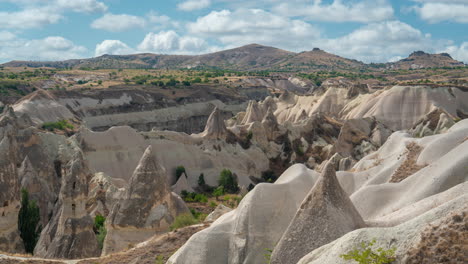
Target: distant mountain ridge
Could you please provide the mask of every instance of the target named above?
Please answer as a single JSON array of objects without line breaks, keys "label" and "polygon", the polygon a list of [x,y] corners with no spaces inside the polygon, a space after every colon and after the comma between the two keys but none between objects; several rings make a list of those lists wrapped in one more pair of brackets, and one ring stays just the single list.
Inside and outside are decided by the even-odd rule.
[{"label": "distant mountain ridge", "polygon": [[[13,61],[0,65],[6,67],[41,67],[64,68],[136,68],[177,69],[204,68],[213,68],[244,71],[278,70],[283,71],[295,71],[317,69],[330,70],[349,69],[353,70],[372,68],[374,64],[366,64],[356,60],[344,58],[324,51],[318,48],[308,51],[297,53],[258,44],[252,44],[241,47],[200,55],[170,55],[146,53],[127,55],[104,55],[97,57],[85,59],[75,59],[60,61]],[[392,63],[379,64],[385,68],[396,69],[409,69],[443,67],[453,67],[464,66],[463,62],[454,60],[448,53],[430,54],[420,51],[411,54],[408,58]]]}]

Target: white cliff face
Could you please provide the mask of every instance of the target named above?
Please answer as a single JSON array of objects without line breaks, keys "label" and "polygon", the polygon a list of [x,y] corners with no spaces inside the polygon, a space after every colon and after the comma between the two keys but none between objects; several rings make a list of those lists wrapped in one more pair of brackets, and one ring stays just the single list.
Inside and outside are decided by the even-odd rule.
[{"label": "white cliff face", "polygon": [[39,240],[34,251],[34,255],[46,258],[81,258],[98,256],[100,251],[96,237],[93,230],[94,221],[88,213],[86,209],[86,205],[88,193],[88,186],[91,176],[84,160],[81,152],[77,151],[71,160],[63,170],[62,184],[60,190],[59,199],[54,209],[54,213],[52,218],[42,232]]},{"label": "white cliff face", "polygon": [[162,166],[166,169],[166,173],[169,183],[174,184],[176,180],[173,172],[177,166],[183,165],[187,171],[187,181],[192,188],[196,187],[199,174],[204,173],[207,184],[216,186],[219,174],[223,169],[227,168],[238,175],[240,185],[248,186],[250,182],[248,176],[253,175],[259,175],[268,168],[268,159],[260,148],[253,146],[248,149],[243,149],[240,145],[228,143],[223,140],[206,139],[197,135],[190,136],[183,133],[164,131],[156,131],[140,133],[129,127],[114,127],[104,132],[92,132],[88,130],[82,133],[84,151],[85,155],[90,162],[90,167],[96,172],[103,172],[113,178],[119,178],[128,182],[133,170],[137,167],[139,160],[147,146],[151,144],[155,152],[162,153],[159,157]]},{"label": "white cliff face", "polygon": [[264,106],[267,99],[263,102],[250,104],[242,121],[243,124],[263,119],[268,107],[272,107],[279,123],[292,122],[298,122],[317,113],[323,114],[340,119],[356,119],[370,117],[374,117],[392,130],[410,129],[416,122],[436,108],[442,109],[449,114],[456,117],[459,112],[466,114],[468,110],[468,92],[459,88],[451,87],[409,86],[395,86],[387,90],[370,93],[359,93],[350,97],[348,88],[329,86],[321,96],[317,94],[300,96],[287,93],[279,98],[268,98],[268,106]]},{"label": "white cliff face", "polygon": [[[378,245],[386,247],[397,246],[397,256],[400,261],[410,246],[418,239],[418,233],[433,220],[454,210],[467,210],[462,208],[466,203],[466,196],[464,192],[468,178],[466,172],[468,161],[468,142],[465,137],[468,133],[468,120],[462,120],[442,134],[421,138],[413,138],[408,134],[396,131],[379,150],[365,157],[353,166],[352,172],[337,172],[337,178],[340,185],[366,223],[372,227],[354,231],[314,251],[299,263],[339,263],[339,255],[345,253],[363,241],[369,241],[377,237]],[[286,171],[275,184],[260,184],[245,197],[238,208],[223,216],[206,229],[196,234],[180,249],[171,257],[168,263],[172,264],[179,263],[261,263],[264,248],[274,248],[280,240],[279,234],[283,234],[314,184],[319,175],[300,165],[295,165]],[[389,182],[401,166],[409,166],[407,160],[412,160],[417,165],[425,165],[407,171],[407,175],[399,182]],[[411,144],[416,144],[422,148],[421,152],[415,157],[407,147]],[[271,201],[267,202],[263,199],[274,200],[274,206],[268,206]],[[282,205],[288,204],[290,211]],[[283,188],[289,190],[283,194]],[[269,193],[274,193],[274,199]],[[392,243],[394,237],[397,241]]]},{"label": "white cliff face", "polygon": [[147,239],[156,234],[169,231],[169,227],[178,215],[189,212],[188,208],[184,204],[179,197],[171,192],[166,178],[164,169],[157,163],[153,155],[151,146],[148,146],[141,159],[131,178],[123,199],[115,204],[106,222],[107,234],[104,244],[103,255],[121,251]]}]

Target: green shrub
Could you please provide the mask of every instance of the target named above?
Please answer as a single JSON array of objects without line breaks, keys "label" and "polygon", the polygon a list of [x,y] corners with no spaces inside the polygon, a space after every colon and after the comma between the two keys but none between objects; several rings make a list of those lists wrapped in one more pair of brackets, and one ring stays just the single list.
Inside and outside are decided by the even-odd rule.
[{"label": "green shrub", "polygon": [[217,201],[218,199],[218,197],[224,195],[224,187],[222,186],[220,186],[214,190],[212,194],[212,195],[216,197]]},{"label": "green shrub", "polygon": [[176,167],[175,174],[177,180],[179,179],[182,174],[186,174],[186,172],[185,167],[181,165],[181,166]]},{"label": "green shrub", "polygon": [[277,176],[275,174],[272,170],[266,170],[268,171],[263,171],[261,176],[264,181],[266,182],[273,183],[277,180]]},{"label": "green shrub", "polygon": [[220,174],[219,181],[218,180],[219,186],[223,186],[224,190],[229,193],[236,193],[239,189],[237,181],[237,179],[230,170],[226,169],[223,169]]},{"label": "green shrub", "polygon": [[104,242],[107,232],[106,228],[104,227],[106,226],[101,226],[98,231],[98,233],[96,237],[97,237],[99,247],[102,249],[103,247]]},{"label": "green shrub", "polygon": [[198,181],[198,185],[201,187],[205,186],[206,184],[204,177],[204,175],[202,172],[199,176]]},{"label": "green shrub", "polygon": [[359,249],[357,248],[345,254],[340,255],[340,257],[346,260],[353,260],[361,264],[389,264],[393,263],[396,259],[394,255],[395,255],[396,248],[389,249],[387,250],[380,248],[374,251],[371,247],[376,243],[375,239],[370,242],[362,242]]},{"label": "green shrub", "polygon": [[192,192],[188,192],[185,190],[184,189],[181,193],[181,195],[182,199],[186,202],[194,202],[207,203],[208,201],[208,197],[203,194],[196,193]]},{"label": "green shrub", "polygon": [[56,129],[58,130],[73,129],[74,129],[74,126],[66,120],[59,120],[61,121],[53,122],[47,122],[42,125],[42,128],[47,130],[52,131]]},{"label": "green shrub", "polygon": [[26,189],[22,189],[21,192],[22,196],[21,203],[21,207],[18,216],[18,228],[20,233],[20,237],[22,238],[26,253],[32,253],[35,247],[40,235],[42,227],[39,223],[40,221],[40,212],[39,208],[34,200],[29,200],[29,194]]},{"label": "green shrub", "polygon": [[176,229],[191,225],[198,224],[198,221],[194,218],[192,214],[184,214],[177,216],[173,223],[170,227],[171,232],[172,231]]},{"label": "green shrub", "polygon": [[96,215],[94,220],[94,224],[93,229],[96,235],[98,242],[99,245],[102,250],[103,247],[104,239],[105,239],[107,232],[107,231],[104,224],[106,219],[104,216],[100,215]]},{"label": "green shrub", "polygon": [[162,264],[166,263],[164,261],[164,257],[163,255],[159,255],[157,256],[156,256],[155,260],[155,264]]},{"label": "green shrub", "polygon": [[213,201],[212,200],[209,204],[209,205],[211,208],[215,208],[217,205],[217,203]]},{"label": "green shrub", "polygon": [[204,221],[207,216],[207,214],[200,212],[192,208],[190,208],[190,211],[193,216],[196,220],[201,222]]},{"label": "green shrub", "polygon": [[271,261],[271,257],[273,250],[268,248],[263,249],[267,252],[264,255],[264,259],[265,259],[267,264],[269,264]]}]

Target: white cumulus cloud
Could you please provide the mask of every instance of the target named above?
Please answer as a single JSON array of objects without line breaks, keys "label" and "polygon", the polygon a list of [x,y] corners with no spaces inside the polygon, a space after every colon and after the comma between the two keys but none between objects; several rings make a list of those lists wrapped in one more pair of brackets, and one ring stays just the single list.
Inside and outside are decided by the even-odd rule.
[{"label": "white cumulus cloud", "polygon": [[194,35],[214,38],[225,45],[234,46],[256,43],[295,50],[300,50],[309,45],[311,40],[319,38],[320,34],[320,30],[314,26],[301,20],[294,20],[259,9],[241,9],[233,11],[226,10],[218,11],[213,11],[207,15],[199,18],[194,22],[188,24],[188,31]]},{"label": "white cumulus cloud", "polygon": [[59,8],[76,12],[83,12],[87,13],[98,12],[102,12],[106,11],[108,7],[102,2],[94,0],[56,0],[56,4]]},{"label": "white cumulus cloud", "polygon": [[437,23],[447,21],[462,23],[468,23],[468,1],[463,1],[441,1],[437,2],[429,1],[424,2],[422,5],[414,6],[413,9],[420,17],[422,19],[430,23]]},{"label": "white cumulus cloud", "polygon": [[468,64],[468,42],[463,42],[460,46],[452,45],[447,47],[443,50],[441,50],[441,52],[445,52],[450,54],[453,58],[457,60],[462,61],[466,64]]},{"label": "white cumulus cloud", "polygon": [[364,23],[388,20],[392,18],[394,13],[393,6],[386,1],[388,0],[378,0],[350,1],[335,0],[329,4],[325,3],[321,0],[315,0],[310,3],[310,1],[287,1],[273,8],[276,12],[285,16],[303,16],[307,18],[307,20],[337,22],[360,22]]},{"label": "white cumulus cloud", "polygon": [[0,28],[15,28],[20,29],[35,28],[39,28],[49,24],[53,24],[56,23],[64,17],[51,9],[47,8],[35,8],[33,9],[25,9],[20,11],[14,12],[0,12]]},{"label": "white cumulus cloud", "polygon": [[211,5],[211,1],[209,0],[188,0],[177,5],[177,8],[180,10],[186,11],[190,11],[202,9],[209,7]]},{"label": "white cumulus cloud", "polygon": [[342,37],[331,39],[323,39],[317,43],[319,47],[336,54],[350,58],[358,59],[367,62],[386,62],[402,56],[407,56],[412,52],[418,50],[423,50],[429,52],[433,52],[439,47],[449,44],[444,41],[436,41],[431,38],[430,34],[425,34],[419,30],[401,21],[387,21],[376,23],[368,24]]},{"label": "white cumulus cloud", "polygon": [[135,52],[135,51],[126,44],[123,42],[119,40],[104,40],[104,41],[96,45],[95,54],[95,56],[98,56],[106,54],[113,55],[120,55],[131,54]]},{"label": "white cumulus cloud", "polygon": [[135,28],[141,28],[145,26],[146,22],[143,18],[136,16],[125,14],[113,14],[109,13],[93,21],[91,25],[92,28],[105,30],[113,32],[120,32],[128,30]]},{"label": "white cumulus cloud", "polygon": [[30,40],[13,37],[9,35],[7,40],[0,38],[0,61],[19,60],[62,60],[76,58],[81,58],[85,56],[87,52],[87,48],[75,44],[71,41],[60,36],[50,36],[43,39],[36,39]]},{"label": "white cumulus cloud", "polygon": [[210,48],[205,40],[196,37],[186,36],[181,36],[174,31],[162,31],[158,33],[148,33],[143,40],[138,46],[138,50],[142,52],[165,53],[189,54],[200,53],[208,51]]}]

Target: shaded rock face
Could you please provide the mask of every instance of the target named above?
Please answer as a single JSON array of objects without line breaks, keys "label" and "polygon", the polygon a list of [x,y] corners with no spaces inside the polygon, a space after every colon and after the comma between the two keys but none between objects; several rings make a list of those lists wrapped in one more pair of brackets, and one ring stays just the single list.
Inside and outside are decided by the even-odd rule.
[{"label": "shaded rock face", "polygon": [[242,120],[242,124],[246,124],[251,123],[257,121],[262,121],[264,114],[263,110],[259,107],[259,104],[255,101],[250,101],[246,110],[246,113],[244,119]]},{"label": "shaded rock face", "polygon": [[350,157],[355,160],[358,160],[379,148],[387,139],[393,131],[378,121],[374,118],[362,118],[360,119],[351,119],[345,121],[340,131],[338,138],[334,144],[334,150],[339,153],[344,157]]},{"label": "shaded rock face", "polygon": [[48,183],[44,179],[40,178],[37,172],[31,162],[27,155],[23,161],[19,170],[19,178],[21,189],[25,189],[28,191],[30,199],[36,201],[36,203],[40,209],[41,223],[42,226],[46,226],[47,222],[48,222],[49,212],[48,208],[54,208],[50,203],[51,196],[53,196],[53,192],[50,188]]},{"label": "shaded rock face", "polygon": [[13,136],[16,134],[17,128],[15,122],[15,116],[11,109],[8,106],[0,117],[0,251],[16,253],[17,252],[24,252],[22,241],[19,235],[17,224],[18,220],[18,214],[20,207],[20,189],[18,179],[17,165],[18,161],[16,156],[17,146],[16,138]]},{"label": "shaded rock face", "polygon": [[279,130],[279,127],[278,122],[275,115],[274,116],[273,111],[271,107],[269,107],[266,114],[263,119],[262,122],[262,126],[263,124],[266,134],[267,132],[267,137],[269,140],[273,140],[275,137],[275,132]]},{"label": "shaded rock face", "polygon": [[271,263],[282,264],[295,263],[311,251],[336,239],[353,230],[364,227],[364,222],[348,196],[341,187],[336,177],[334,163],[329,162],[324,169],[320,178],[302,203],[294,218],[290,223],[288,228],[275,248],[271,257]]},{"label": "shaded rock face", "polygon": [[208,118],[204,131],[202,134],[203,137],[208,138],[218,139],[225,138],[227,134],[227,130],[224,121],[224,116],[222,115],[220,110],[216,107],[215,108]]},{"label": "shaded rock face", "polygon": [[194,192],[194,190],[190,185],[188,182],[187,177],[184,173],[183,175],[181,175],[176,183],[171,188],[173,192],[179,195],[181,195],[182,191],[193,192]]},{"label": "shaded rock face", "polygon": [[126,192],[122,201],[116,204],[113,208],[106,222],[106,227],[108,231],[104,244],[103,255],[105,255],[131,247],[135,244],[141,242],[158,233],[167,232],[175,217],[180,214],[190,212],[181,199],[170,191],[167,181],[164,169],[156,162],[152,152],[152,147],[148,146],[141,159],[130,180],[129,187]]},{"label": "shaded rock face", "polygon": [[78,150],[72,159],[67,165],[63,172],[62,185],[60,190],[59,199],[54,210],[54,214],[48,225],[44,228],[34,251],[34,255],[47,258],[66,258],[70,259],[77,258],[94,257],[99,255],[100,250],[93,229],[94,220],[86,213],[86,198],[88,194],[88,185],[90,178],[90,174],[88,168],[83,159],[82,153]]},{"label": "shaded rock face", "polygon": [[441,133],[446,132],[449,128],[455,124],[455,118],[442,109],[440,108],[436,108],[424,116],[410,129],[410,133],[414,136],[419,137],[427,136]]}]

